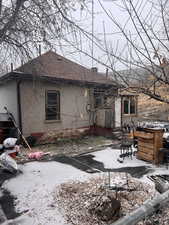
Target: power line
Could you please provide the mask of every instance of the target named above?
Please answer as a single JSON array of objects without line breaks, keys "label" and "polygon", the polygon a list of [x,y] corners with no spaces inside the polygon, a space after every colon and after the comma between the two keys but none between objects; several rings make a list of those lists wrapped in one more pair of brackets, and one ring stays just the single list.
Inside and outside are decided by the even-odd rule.
[{"label": "power line", "polygon": [[94,0],[92,0],[92,66],[93,68],[93,64],[94,60],[93,61],[94,55]]}]

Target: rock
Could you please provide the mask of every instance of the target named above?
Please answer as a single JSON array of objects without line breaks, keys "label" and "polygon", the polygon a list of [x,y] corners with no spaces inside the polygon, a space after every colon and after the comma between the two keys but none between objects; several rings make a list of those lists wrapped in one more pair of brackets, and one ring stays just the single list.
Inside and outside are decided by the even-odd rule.
[{"label": "rock", "polygon": [[169,191],[169,183],[167,182],[165,182],[161,180],[156,180],[155,182],[155,186],[156,190],[160,192],[161,193],[163,193],[167,191],[168,189]]}]

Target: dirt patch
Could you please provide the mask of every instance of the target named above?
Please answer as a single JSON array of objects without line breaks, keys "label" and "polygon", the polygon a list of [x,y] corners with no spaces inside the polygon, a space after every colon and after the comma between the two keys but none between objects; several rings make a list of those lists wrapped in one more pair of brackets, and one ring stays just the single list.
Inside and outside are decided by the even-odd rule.
[{"label": "dirt patch", "polygon": [[33,148],[33,151],[39,151],[50,152],[53,154],[62,154],[70,156],[77,155],[83,153],[93,152],[94,151],[103,149],[104,146],[110,146],[116,149],[118,149],[120,145],[119,141],[115,140],[113,140],[100,136],[88,136],[84,137],[75,139],[59,139],[55,144],[51,144],[49,143],[44,145],[40,145],[36,147]]},{"label": "dirt patch", "polygon": [[55,161],[66,164],[70,165],[80,170],[84,171],[88,173],[94,173],[101,172],[91,166],[89,165],[91,164],[85,164],[76,159],[76,157],[72,157],[61,155],[63,156],[56,156],[52,157],[52,160]]},{"label": "dirt patch", "polygon": [[154,171],[151,167],[145,166],[140,166],[136,167],[126,167],[114,169],[110,169],[110,171],[115,172],[125,172],[129,173],[132,177],[139,178],[141,178],[143,175],[154,172]]},{"label": "dirt patch", "polygon": [[132,176],[136,178],[139,178],[146,174],[150,172],[154,172],[152,168],[147,166],[129,167],[117,168],[113,168],[109,169],[105,168],[103,163],[95,160],[93,155],[91,154],[87,154],[89,155],[83,155],[71,157],[63,155],[59,156],[55,156],[50,160],[52,160],[70,165],[76,168],[86,172],[88,173],[105,172],[109,171],[112,172],[126,172],[130,174]]}]

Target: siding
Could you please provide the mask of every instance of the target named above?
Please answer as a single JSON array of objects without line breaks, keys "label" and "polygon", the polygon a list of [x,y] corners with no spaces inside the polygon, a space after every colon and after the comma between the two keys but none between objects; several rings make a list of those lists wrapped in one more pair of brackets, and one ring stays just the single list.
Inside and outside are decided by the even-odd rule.
[{"label": "siding", "polygon": [[17,86],[16,82],[12,81],[12,82],[5,83],[4,85],[0,85],[0,113],[2,113],[7,112],[4,110],[4,106],[6,106],[11,113],[12,113],[15,118],[16,122],[18,122],[18,117],[17,100]]},{"label": "siding", "polygon": [[[21,82],[21,95],[22,115],[22,119],[23,133],[26,135],[30,135],[30,133],[47,132],[51,130],[56,130],[56,131],[64,129],[71,129],[76,128],[85,127],[89,126],[89,115],[86,110],[86,106],[89,101],[88,90],[83,87],[74,86],[70,85],[64,85],[52,84],[45,82],[35,81],[37,82],[26,81]],[[49,121],[45,121],[45,90],[59,90],[60,92],[61,121],[57,121],[53,122]]]}]

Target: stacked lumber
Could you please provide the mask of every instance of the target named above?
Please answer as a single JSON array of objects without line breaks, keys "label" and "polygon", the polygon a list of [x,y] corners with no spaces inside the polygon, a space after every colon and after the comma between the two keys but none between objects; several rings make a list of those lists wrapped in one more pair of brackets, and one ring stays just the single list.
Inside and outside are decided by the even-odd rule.
[{"label": "stacked lumber", "polygon": [[136,131],[134,132],[134,136],[137,137],[138,141],[138,150],[137,157],[138,159],[142,159],[150,162],[154,164],[158,164],[161,163],[162,159],[163,158],[161,153],[160,152],[160,148],[164,147],[163,146],[163,130],[161,130],[145,128],[143,131]]}]

